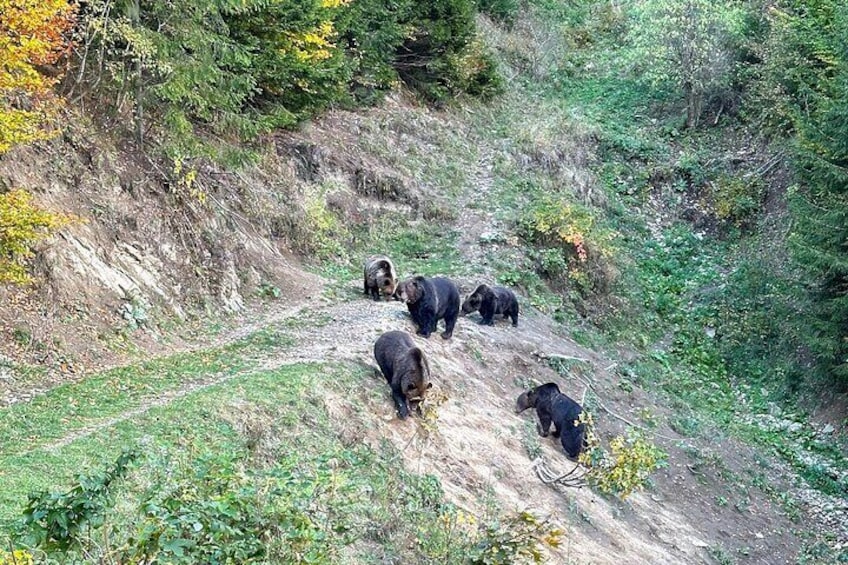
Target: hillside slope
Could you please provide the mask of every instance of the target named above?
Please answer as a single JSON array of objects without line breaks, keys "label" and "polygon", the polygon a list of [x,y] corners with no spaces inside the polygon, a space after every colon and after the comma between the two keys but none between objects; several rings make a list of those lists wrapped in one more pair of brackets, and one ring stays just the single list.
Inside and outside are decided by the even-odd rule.
[{"label": "hillside slope", "polygon": [[[162,422],[163,412],[199,401],[208,389],[226,392],[215,398],[202,424],[188,420],[188,426],[228,425],[249,439],[250,394],[262,393],[250,376],[301,364],[340,364],[346,377],[336,382],[314,383],[307,394],[328,416],[331,432],[345,445],[366,445],[378,450],[384,439],[393,444],[409,472],[437,476],[448,500],[481,519],[526,509],[566,531],[561,548],[550,555],[550,563],[696,563],[728,555],[744,557],[744,563],[794,563],[801,542],[773,495],[790,487],[781,483],[779,468],[716,429],[685,438],[668,426],[674,410],[619,372],[620,360],[584,347],[569,338],[569,327],[553,321],[523,298],[519,328],[479,326],[475,315],[460,320],[453,340],[419,340],[431,362],[439,401],[435,424],[416,419],[397,421],[386,385],[375,372],[371,346],[381,331],[413,328],[401,303],[375,303],[362,296],[357,268],[324,270],[328,277],[317,276],[292,263],[275,265],[283,289],[279,297],[250,301],[237,323],[211,340],[192,337],[189,326],[150,349],[160,351],[187,350],[180,362],[200,366],[190,374],[147,385],[146,365],[74,376],[78,383],[51,389],[49,381],[3,380],[7,395],[19,401],[3,409],[4,523],[20,510],[26,489],[63,486],[82,465],[113,460],[123,447],[149,444],[144,431],[151,419]],[[411,170],[391,169],[411,148],[429,147],[430,152],[460,147],[461,171],[451,178],[449,194],[424,181],[409,191],[441,208],[452,200],[462,204],[435,234],[424,231],[427,221],[403,197],[344,200],[353,212],[379,214],[382,218],[409,214],[408,230],[428,237],[394,254],[404,276],[415,272],[451,274],[467,293],[478,281],[492,279],[495,250],[515,254],[507,229],[486,206],[470,204],[487,198],[492,185],[492,163],[504,158],[454,115],[430,113],[400,100],[363,114],[336,112],[293,137],[322,159],[314,183],[343,178],[344,169],[335,163],[365,158],[341,135],[330,143],[318,144],[328,131],[359,132],[360,148],[381,139],[386,154],[369,153],[389,178],[411,179]],[[536,438],[532,414],[514,415],[512,408],[523,387],[553,380],[572,396],[594,407],[595,419],[604,444],[627,427],[618,416],[647,428],[668,455],[668,466],[655,475],[651,488],[622,502],[589,491],[542,485],[533,471],[533,456],[542,456],[551,469],[570,469],[554,441]],[[247,340],[253,346],[227,354],[224,366],[203,367],[216,351]],[[129,396],[118,401],[97,393],[99,383],[130,388]],[[440,166],[443,153],[404,163],[418,163],[424,172]],[[397,554],[403,562],[428,562],[411,547]],[[69,237],[54,252],[58,258],[79,248]],[[556,373],[545,358],[562,356],[569,370]],[[270,415],[259,410],[259,429],[274,428]],[[296,405],[276,416],[297,421]],[[765,492],[749,485],[750,476],[769,486]],[[296,425],[289,440],[309,437]],[[56,406],[70,403],[72,410],[55,414]],[[390,562],[356,556],[351,562]],[[38,424],[60,416],[61,426]],[[339,184],[330,185],[343,196],[349,189]],[[25,430],[15,430],[15,422],[30,421]],[[148,338],[165,332],[139,329]],[[8,392],[25,383],[29,393]],[[88,403],[83,412],[72,408],[81,400]],[[493,232],[498,242],[481,244]],[[59,465],[44,467],[45,457]]]},{"label": "hillside slope", "polygon": [[[663,278],[691,258],[696,271],[718,270],[689,251],[698,234],[676,232],[666,199],[683,200],[669,178],[654,185],[629,178],[632,163],[599,163],[610,144],[586,100],[596,97],[595,75],[573,99],[534,90],[533,84],[557,80],[566,47],[555,23],[522,15],[511,32],[486,20],[479,22],[516,78],[504,96],[489,105],[464,100],[451,109],[430,110],[401,90],[379,107],[355,112],[333,110],[293,131],[266,136],[258,144],[259,162],[236,171],[209,166],[199,171],[194,192],[169,184],[159,165],[73,112],[65,136],[0,157],[0,186],[30,188],[43,205],[76,213],[88,221],[70,227],[39,253],[34,288],[0,288],[0,522],[10,534],[31,490],[70,491],[80,473],[99,473],[129,447],[142,454],[104,506],[106,527],[76,554],[82,561],[122,562],[138,531],[176,519],[174,498],[191,509],[221,495],[286,493],[286,503],[246,504],[271,517],[249,536],[268,543],[267,562],[296,562],[287,548],[311,548],[296,558],[325,563],[459,563],[488,540],[509,541],[512,529],[497,539],[497,527],[525,509],[564,534],[561,545],[543,550],[549,563],[824,563],[848,546],[848,507],[840,493],[846,475],[823,438],[828,435],[775,406],[757,404],[709,359],[683,375],[670,350],[702,355],[698,341],[675,343],[680,325],[654,316],[655,326],[626,340],[607,337],[602,326],[615,316],[627,317],[631,304],[611,290],[634,263],[603,261],[612,244],[583,272],[565,274],[561,255],[532,248],[527,218],[550,205],[603,244],[615,240],[604,224],[616,222],[626,239],[657,254],[655,263]],[[417,339],[431,361],[436,386],[427,414],[400,422],[372,357],[372,344],[383,330],[414,330],[404,307],[398,302],[374,303],[361,295],[362,258],[378,251],[393,256],[402,274],[450,275],[466,294],[482,281],[512,285],[522,297],[520,326],[478,326],[476,314],[460,320],[452,341]],[[552,380],[591,410],[602,443],[636,428],[669,456],[644,489],[623,501],[590,490],[544,485],[533,470],[540,461],[554,471],[571,469],[554,440],[537,437],[533,413],[513,414],[515,399],[527,387]],[[649,297],[668,310],[698,295],[701,279],[661,283]],[[756,448],[737,439],[752,429],[770,434]],[[600,174],[613,176],[629,209],[609,193]],[[172,536],[179,541],[206,530],[200,519]],[[638,209],[641,189],[651,205]],[[696,328],[700,340],[715,328]]]}]

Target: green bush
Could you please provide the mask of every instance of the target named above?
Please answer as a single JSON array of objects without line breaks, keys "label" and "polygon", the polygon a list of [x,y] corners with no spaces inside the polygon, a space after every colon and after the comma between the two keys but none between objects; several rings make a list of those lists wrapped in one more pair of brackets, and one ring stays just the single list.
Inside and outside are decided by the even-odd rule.
[{"label": "green bush", "polygon": [[80,477],[77,485],[65,492],[59,493],[42,492],[30,495],[28,503],[24,511],[23,530],[24,538],[32,545],[47,549],[67,550],[73,546],[78,546],[84,543],[83,539],[90,533],[91,528],[97,528],[103,524],[104,515],[113,502],[113,483],[127,474],[130,465],[138,456],[133,452],[123,452],[115,463],[103,472]]}]

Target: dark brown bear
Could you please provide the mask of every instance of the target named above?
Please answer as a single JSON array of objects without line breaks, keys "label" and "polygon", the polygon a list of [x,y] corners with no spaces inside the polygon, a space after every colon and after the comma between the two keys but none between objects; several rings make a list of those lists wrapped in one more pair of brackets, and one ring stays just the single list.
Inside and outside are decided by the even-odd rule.
[{"label": "dark brown bear", "polygon": [[408,333],[400,331],[389,331],[379,337],[374,346],[374,354],[381,371],[390,385],[400,419],[405,419],[409,414],[409,401],[423,399],[427,390],[432,386],[429,367],[426,358],[421,350],[415,346],[413,339]]},{"label": "dark brown bear", "polygon": [[579,419],[583,409],[577,402],[561,392],[555,383],[547,383],[525,392],[518,397],[516,404],[515,412],[519,413],[531,407],[535,408],[539,419],[537,429],[541,437],[548,437],[551,423],[554,425],[553,437],[559,437],[563,448],[568,457],[574,461],[585,446],[585,424],[575,425],[575,421]]},{"label": "dark brown bear", "polygon": [[364,294],[369,295],[377,302],[380,298],[381,292],[387,299],[395,294],[397,279],[395,268],[391,260],[386,256],[382,255],[378,255],[367,258],[364,267]]},{"label": "dark brown bear", "polygon": [[428,338],[435,331],[438,319],[444,319],[446,331],[441,334],[444,339],[450,339],[459,314],[460,302],[459,292],[455,284],[448,279],[439,277],[429,278],[421,276],[417,276],[400,282],[396,292],[397,298],[406,303],[413,321],[418,327],[418,335]]},{"label": "dark brown bear", "polygon": [[504,318],[511,317],[513,327],[518,325],[519,304],[515,295],[511,290],[503,287],[481,284],[463,303],[461,308],[463,315],[479,310],[482,317],[481,323],[485,325],[494,325],[494,316],[500,314]]}]

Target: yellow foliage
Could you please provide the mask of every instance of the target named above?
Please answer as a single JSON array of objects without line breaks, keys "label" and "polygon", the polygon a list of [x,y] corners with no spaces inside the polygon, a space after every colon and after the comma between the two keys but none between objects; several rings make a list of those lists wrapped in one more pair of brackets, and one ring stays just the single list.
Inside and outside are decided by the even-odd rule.
[{"label": "yellow foliage", "polygon": [[49,236],[59,228],[79,220],[72,215],[54,213],[40,209],[33,204],[31,195],[24,190],[14,190],[0,196],[0,283],[24,284],[30,282],[31,278],[26,271],[24,261],[33,255],[32,246],[37,242]]},{"label": "yellow foliage", "polygon": [[5,550],[0,550],[0,565],[34,565],[34,559],[31,553],[23,550],[14,550],[12,553]]},{"label": "yellow foliage", "polygon": [[638,434],[632,433],[627,436],[617,436],[610,441],[610,453],[603,451],[596,437],[589,436],[589,448],[581,454],[579,461],[590,469],[587,478],[603,492],[615,494],[623,499],[630,495],[635,490],[643,488],[651,473],[664,464],[665,454]]},{"label": "yellow foliage", "polygon": [[323,21],[313,30],[301,33],[293,33],[288,35],[291,42],[291,48],[297,59],[301,62],[309,63],[321,61],[332,57],[332,49],[336,46],[330,41],[336,34],[332,21]]},{"label": "yellow foliage", "polygon": [[60,77],[56,76],[49,77],[39,72],[37,67],[55,64],[70,47],[67,35],[73,24],[76,7],[71,5],[68,0],[0,0],[0,155],[15,145],[47,137],[51,134],[43,129],[43,125],[55,116],[60,106],[60,101],[52,95],[51,88]]}]

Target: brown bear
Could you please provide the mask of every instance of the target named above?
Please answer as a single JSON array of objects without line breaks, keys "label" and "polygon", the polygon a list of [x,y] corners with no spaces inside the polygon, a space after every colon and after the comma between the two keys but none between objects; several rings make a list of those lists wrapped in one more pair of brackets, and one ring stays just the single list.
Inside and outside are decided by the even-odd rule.
[{"label": "brown bear", "polygon": [[503,287],[481,284],[474,291],[463,303],[461,309],[464,316],[478,310],[482,317],[481,324],[494,326],[494,316],[500,314],[505,318],[511,317],[513,328],[518,325],[519,304],[515,295],[511,290]]},{"label": "brown bear", "polygon": [[551,423],[554,423],[553,437],[559,437],[563,448],[568,457],[574,461],[586,445],[585,424],[575,424],[582,412],[582,407],[575,401],[561,392],[555,383],[546,383],[523,393],[519,396],[516,403],[515,412],[520,413],[529,408],[535,408],[539,419],[537,429],[540,436],[548,437]]},{"label": "brown bear", "polygon": [[421,276],[417,276],[403,281],[397,286],[396,294],[399,299],[407,304],[412,320],[419,327],[417,334],[427,338],[435,331],[439,319],[445,319],[445,331],[441,334],[444,339],[450,339],[459,314],[460,302],[460,296],[457,287],[451,280],[439,277],[429,278]]},{"label": "brown bear", "polygon": [[390,258],[384,255],[377,255],[368,258],[365,262],[364,269],[364,294],[371,296],[373,300],[378,301],[381,293],[385,296],[387,300],[394,295],[396,289],[397,279],[395,268]]},{"label": "brown bear", "polygon": [[400,331],[390,331],[381,335],[374,344],[374,355],[381,371],[391,387],[393,397],[400,418],[405,419],[409,414],[409,401],[422,400],[427,390],[431,388],[429,365],[423,352],[420,348],[416,347],[412,338],[408,333]]}]

